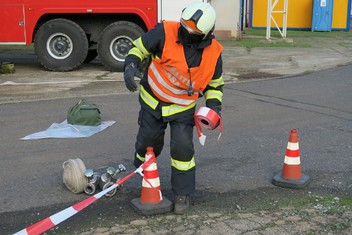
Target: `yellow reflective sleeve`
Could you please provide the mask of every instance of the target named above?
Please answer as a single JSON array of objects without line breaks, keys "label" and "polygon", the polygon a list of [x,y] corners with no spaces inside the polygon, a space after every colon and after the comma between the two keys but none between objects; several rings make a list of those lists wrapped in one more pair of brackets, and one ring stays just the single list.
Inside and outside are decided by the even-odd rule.
[{"label": "yellow reflective sleeve", "polygon": [[146,49],[142,41],[142,38],[141,37],[139,38],[132,43],[136,46],[135,47],[139,50],[139,52],[143,59],[144,59],[150,56],[151,53]]},{"label": "yellow reflective sleeve", "polygon": [[138,57],[141,61],[145,58],[144,57],[140,50],[138,48],[134,47],[130,49],[128,53],[128,55],[134,55]]},{"label": "yellow reflective sleeve", "polygon": [[222,76],[216,79],[212,79],[209,83],[208,86],[215,88],[219,87],[220,86],[224,85],[224,81]]},{"label": "yellow reflective sleeve", "polygon": [[216,99],[220,101],[221,102],[222,102],[223,92],[218,90],[209,90],[205,92],[204,96],[206,100],[211,99]]}]

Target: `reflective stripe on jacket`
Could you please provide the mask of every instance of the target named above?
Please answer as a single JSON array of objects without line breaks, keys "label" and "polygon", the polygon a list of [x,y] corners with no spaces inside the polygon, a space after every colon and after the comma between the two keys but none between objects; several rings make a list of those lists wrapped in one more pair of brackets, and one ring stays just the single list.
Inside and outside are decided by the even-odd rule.
[{"label": "reflective stripe on jacket", "polygon": [[[162,101],[167,103],[171,103],[183,106],[188,106],[194,103],[199,96],[199,92],[201,92],[205,89],[212,78],[215,70],[215,66],[222,50],[222,46],[215,40],[212,40],[211,45],[203,49],[202,59],[200,64],[198,67],[188,68],[184,53],[184,49],[182,44],[177,42],[178,29],[181,23],[164,21],[165,39],[162,56],[161,58],[154,58],[151,63],[148,70],[148,83],[155,96]],[[190,89],[194,92],[192,95],[187,94]]]},{"label": "reflective stripe on jacket", "polygon": [[[175,104],[164,105],[160,106],[163,108],[161,110],[162,114],[160,114],[164,117],[169,117],[176,114],[181,113],[185,111],[190,109],[195,108],[196,104],[195,102],[187,106]],[[143,86],[141,86],[140,97],[146,105],[148,105],[151,109],[156,110],[157,106],[158,108],[159,101],[156,99],[150,94],[149,94]]]}]

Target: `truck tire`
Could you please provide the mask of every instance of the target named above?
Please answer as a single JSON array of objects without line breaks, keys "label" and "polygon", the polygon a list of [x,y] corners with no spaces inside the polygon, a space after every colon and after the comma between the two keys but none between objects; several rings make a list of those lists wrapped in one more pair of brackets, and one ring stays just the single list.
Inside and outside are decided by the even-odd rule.
[{"label": "truck tire", "polygon": [[79,25],[72,21],[59,18],[48,21],[41,26],[35,36],[34,44],[36,53],[39,61],[46,69],[53,71],[69,71],[74,69],[81,65],[87,56],[88,50],[88,40],[83,29]]},{"label": "truck tire", "polygon": [[107,26],[103,31],[98,42],[98,54],[102,64],[110,71],[117,72],[122,72],[125,59],[126,58],[134,40],[141,36],[144,31],[137,25],[133,23],[125,21],[118,21],[120,22],[115,22]]}]

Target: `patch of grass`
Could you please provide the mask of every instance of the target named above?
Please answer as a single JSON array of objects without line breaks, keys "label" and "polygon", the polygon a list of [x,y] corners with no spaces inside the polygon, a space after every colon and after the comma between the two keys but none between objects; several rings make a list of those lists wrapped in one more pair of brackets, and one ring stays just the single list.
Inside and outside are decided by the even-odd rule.
[{"label": "patch of grass", "polygon": [[340,46],[345,47],[352,47],[352,42],[342,42],[337,44]]},{"label": "patch of grass", "polygon": [[[285,198],[280,197],[262,198],[260,199],[262,203],[260,204],[252,204],[243,210],[249,212],[253,212],[261,210],[265,210],[274,211],[283,208],[291,208],[293,212],[300,214],[302,209],[311,209],[322,215],[337,214],[342,214],[345,212],[352,211],[352,197],[336,197],[328,196],[306,195],[296,196],[297,197],[293,198],[289,197]],[[231,208],[234,210],[236,208]]]},{"label": "patch of grass", "polygon": [[309,233],[305,233],[305,235],[315,235],[317,233],[313,232],[307,232]]},{"label": "patch of grass", "polygon": [[339,203],[342,205],[348,206],[352,207],[352,197],[340,197],[339,199]]},{"label": "patch of grass", "polygon": [[324,225],[324,231],[330,232],[334,232],[346,229],[350,227],[351,227],[351,221],[346,220],[344,221],[339,223],[329,224]]},{"label": "patch of grass", "polygon": [[240,40],[234,40],[220,41],[221,44],[226,47],[244,47],[248,49],[259,47],[269,47],[267,48],[278,47],[280,48],[284,47],[288,47],[292,48],[297,47],[301,47],[306,48],[312,46],[308,43],[302,42],[292,42],[281,39],[279,40],[274,40],[268,41],[264,39],[266,38],[244,38]]},{"label": "patch of grass", "polygon": [[[316,37],[335,38],[339,38],[352,37],[352,31],[341,31],[321,32],[316,32],[301,30],[287,30],[287,37],[293,38],[300,37]],[[265,37],[266,35],[266,29],[248,29],[250,28],[243,30],[243,35],[254,36],[260,36]],[[280,38],[281,36],[278,30],[271,30],[271,36]]]},{"label": "patch of grass", "polygon": [[352,43],[348,42],[349,38],[352,38],[352,31],[342,31],[320,32],[315,32],[299,30],[288,30],[286,39],[283,38],[278,30],[271,30],[271,40],[266,40],[266,29],[245,29],[242,33],[242,37],[240,40],[236,40],[220,41],[221,44],[226,47],[245,47],[250,51],[251,48],[260,47],[276,47],[280,48],[284,47],[291,48],[306,48],[313,47],[318,42],[322,41],[329,43],[329,39],[333,39],[344,40],[344,41],[338,43],[339,46],[348,47],[352,46]]},{"label": "patch of grass", "polygon": [[0,45],[0,53],[3,52],[17,50],[15,51],[22,50],[33,50],[34,48],[33,44],[29,45]]},{"label": "patch of grass", "polygon": [[313,208],[319,211],[320,213],[325,215],[330,214],[341,214],[347,211],[352,211],[352,197],[341,197],[323,196],[325,197],[320,196],[316,196],[310,195],[311,196],[306,196],[298,198],[294,200],[282,200],[278,202],[277,207],[292,207],[297,209],[308,208]]},{"label": "patch of grass", "polygon": [[260,228],[260,230],[264,231],[265,230],[269,228],[272,228],[276,226],[275,222],[268,222],[270,223],[263,224]]}]

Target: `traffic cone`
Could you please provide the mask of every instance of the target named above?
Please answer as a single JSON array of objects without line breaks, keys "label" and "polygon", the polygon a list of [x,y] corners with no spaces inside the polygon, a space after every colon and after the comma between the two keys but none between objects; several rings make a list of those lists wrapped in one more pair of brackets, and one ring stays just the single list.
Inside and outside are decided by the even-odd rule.
[{"label": "traffic cone", "polygon": [[272,180],[273,185],[286,188],[301,189],[307,186],[310,182],[310,177],[302,174],[301,172],[300,159],[300,155],[298,139],[297,130],[292,128],[288,143],[283,167],[282,171],[274,176]]},{"label": "traffic cone", "polygon": [[156,158],[152,147],[148,147],[145,157],[146,163],[150,158],[152,162],[148,167],[144,169],[144,176],[142,180],[142,189],[140,198],[136,198],[131,201],[132,207],[138,212],[145,215],[151,215],[163,213],[171,212],[173,208],[172,202],[166,198],[162,196],[159,177],[157,167]]}]

